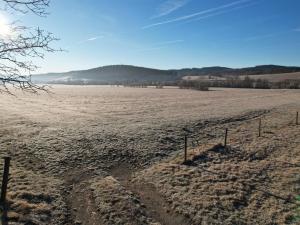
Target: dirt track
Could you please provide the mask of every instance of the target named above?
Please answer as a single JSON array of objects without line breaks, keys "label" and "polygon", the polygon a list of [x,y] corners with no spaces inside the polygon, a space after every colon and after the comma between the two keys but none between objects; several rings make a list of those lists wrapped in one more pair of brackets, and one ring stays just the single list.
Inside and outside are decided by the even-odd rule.
[{"label": "dirt track", "polygon": [[[209,92],[202,92],[182,90],[135,89],[125,88],[71,87],[57,87],[53,90],[57,93],[51,97],[44,95],[39,96],[1,97],[0,102],[2,106],[0,130],[1,154],[6,156],[7,150],[13,158],[12,182],[10,187],[11,221],[30,222],[34,224],[72,224],[76,223],[91,224],[124,224],[124,220],[132,224],[150,224],[158,223],[165,224],[188,223],[193,220],[178,207],[174,207],[177,203],[171,194],[163,188],[157,179],[163,179],[165,187],[169,185],[167,177],[178,177],[167,169],[163,172],[156,168],[165,167],[157,163],[163,161],[168,165],[173,163],[182,148],[183,134],[187,133],[190,137],[190,147],[200,145],[219,142],[222,138],[224,128],[228,127],[242,130],[237,135],[231,135],[231,142],[245,140],[239,149],[256,148],[256,140],[251,136],[255,131],[255,119],[261,116],[276,115],[269,124],[278,132],[280,140],[287,140],[282,147],[276,145],[271,148],[299,149],[299,146],[290,144],[290,139],[297,142],[297,131],[278,126],[291,120],[295,110],[299,110],[299,91],[273,90],[256,90],[220,89]],[[239,156],[233,155],[228,159],[218,155],[213,157],[219,165],[244,161]],[[284,163],[298,164],[300,160],[296,150],[289,152],[293,157],[283,154]],[[288,178],[292,189],[289,194],[296,195],[295,182]],[[260,153],[272,163],[273,153]],[[139,174],[144,173],[154,180],[140,180]],[[121,174],[115,172],[119,165],[126,165]],[[141,220],[132,223],[132,215],[140,215]],[[132,176],[141,182],[137,183],[125,181]],[[166,201],[164,208],[157,208],[158,203]],[[270,143],[266,142],[261,148],[268,150]],[[225,212],[222,218],[216,219],[214,224],[228,216]],[[274,178],[274,187],[278,183],[287,184]],[[190,204],[191,210],[200,205]],[[173,189],[178,195],[182,189]],[[185,201],[188,205],[189,196],[181,195],[186,197]],[[281,137],[280,129],[287,136]],[[250,120],[252,125],[246,128]],[[152,165],[148,171],[142,171]],[[210,161],[205,166],[211,167]],[[152,200],[148,198],[152,196],[156,197]],[[259,184],[263,181],[255,180]],[[284,153],[283,149],[278,152]],[[281,110],[286,108],[287,112]],[[164,180],[162,174],[166,175]]]}]

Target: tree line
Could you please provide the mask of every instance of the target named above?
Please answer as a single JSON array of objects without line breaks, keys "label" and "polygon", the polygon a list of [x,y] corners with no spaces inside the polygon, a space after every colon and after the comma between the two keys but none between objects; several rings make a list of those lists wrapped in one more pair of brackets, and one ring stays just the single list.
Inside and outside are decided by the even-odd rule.
[{"label": "tree line", "polygon": [[272,82],[266,79],[259,79],[261,78],[255,79],[251,78],[247,76],[243,78],[237,77],[231,77],[227,78],[224,80],[218,80],[210,81],[206,84],[212,87],[217,87],[238,88],[247,88],[266,89],[299,89],[300,87],[300,80],[286,80],[274,82]]},{"label": "tree line", "polygon": [[[300,80],[285,80],[276,82],[272,82],[266,79],[254,79],[247,76],[243,78],[236,76],[232,77],[228,77],[223,79],[211,80],[188,80],[166,81],[141,81],[137,80],[113,82],[109,82],[90,80],[73,80],[59,81],[59,84],[74,85],[113,85],[129,87],[145,88],[150,87],[162,88],[166,86],[176,86],[181,89],[190,89],[204,91],[208,91],[210,87],[236,88],[243,88],[266,89],[300,89]],[[52,83],[56,83],[57,85],[57,81]]]}]

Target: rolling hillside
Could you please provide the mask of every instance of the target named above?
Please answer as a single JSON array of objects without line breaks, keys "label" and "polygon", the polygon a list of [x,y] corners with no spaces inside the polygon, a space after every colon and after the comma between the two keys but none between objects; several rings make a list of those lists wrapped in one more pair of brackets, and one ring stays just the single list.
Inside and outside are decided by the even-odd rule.
[{"label": "rolling hillside", "polygon": [[65,73],[53,73],[37,75],[32,76],[33,81],[39,83],[65,83],[78,81],[82,81],[88,83],[92,82],[99,83],[107,83],[109,84],[119,82],[142,82],[157,81],[155,82],[170,81],[180,79],[176,71],[168,70],[162,70],[146,68],[133,66],[121,65],[115,65],[113,66],[107,66],[86,70],[77,71],[73,71]]},{"label": "rolling hillside", "polygon": [[[32,76],[32,80],[37,83],[50,83],[57,84],[61,83],[66,84],[82,83],[91,84],[113,84],[131,82],[139,83],[148,82],[170,82],[178,80],[188,76],[216,76],[220,77],[233,76],[255,75],[255,77],[269,74],[263,78],[271,79],[274,74],[280,74],[280,79],[295,79],[299,79],[300,73],[295,73],[300,71],[300,67],[290,67],[271,65],[264,65],[260,66],[236,69],[224,67],[213,67],[197,68],[173,70],[163,70],[125,65],[113,65],[111,66],[107,66],[86,70],[74,71],[63,73],[53,73],[34,75]],[[293,76],[287,75],[291,73],[295,74]]]}]

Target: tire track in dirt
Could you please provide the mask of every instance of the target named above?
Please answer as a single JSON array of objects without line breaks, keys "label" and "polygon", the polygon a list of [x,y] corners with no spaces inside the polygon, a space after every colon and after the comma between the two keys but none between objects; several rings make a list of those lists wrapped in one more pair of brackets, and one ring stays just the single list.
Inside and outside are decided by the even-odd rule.
[{"label": "tire track in dirt", "polygon": [[101,218],[97,213],[97,209],[92,191],[89,188],[89,181],[94,175],[83,169],[75,169],[77,170],[72,170],[66,173],[64,177],[66,190],[65,196],[67,204],[69,208],[69,223],[77,225],[100,225],[104,224]]},{"label": "tire track in dirt", "polygon": [[164,198],[158,192],[154,186],[150,184],[134,183],[131,179],[132,175],[135,171],[131,169],[130,165],[123,163],[111,169],[110,173],[127,189],[139,197],[139,198],[146,208],[148,216],[158,222],[162,225],[190,225],[190,221],[187,218],[172,211],[170,206]]}]

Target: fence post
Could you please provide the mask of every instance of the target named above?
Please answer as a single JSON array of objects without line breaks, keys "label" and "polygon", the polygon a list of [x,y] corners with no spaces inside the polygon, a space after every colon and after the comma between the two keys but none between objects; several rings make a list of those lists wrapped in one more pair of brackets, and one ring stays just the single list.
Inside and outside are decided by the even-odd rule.
[{"label": "fence post", "polygon": [[6,203],[6,196],[8,183],[9,175],[9,170],[10,162],[11,158],[9,157],[4,157],[4,167],[2,183],[1,192],[1,197],[0,202],[5,205]]},{"label": "fence post", "polygon": [[260,117],[259,122],[259,128],[257,129],[259,129],[258,133],[258,137],[261,137],[261,128],[262,122]]},{"label": "fence post", "polygon": [[184,148],[184,162],[188,161],[187,160],[187,135],[185,135],[184,138],[184,143],[185,141]]},{"label": "fence post", "polygon": [[299,125],[299,112],[297,110],[296,117],[296,125]]},{"label": "fence post", "polygon": [[227,140],[228,132],[228,128],[225,129],[225,134],[224,147],[228,146],[227,145]]}]

